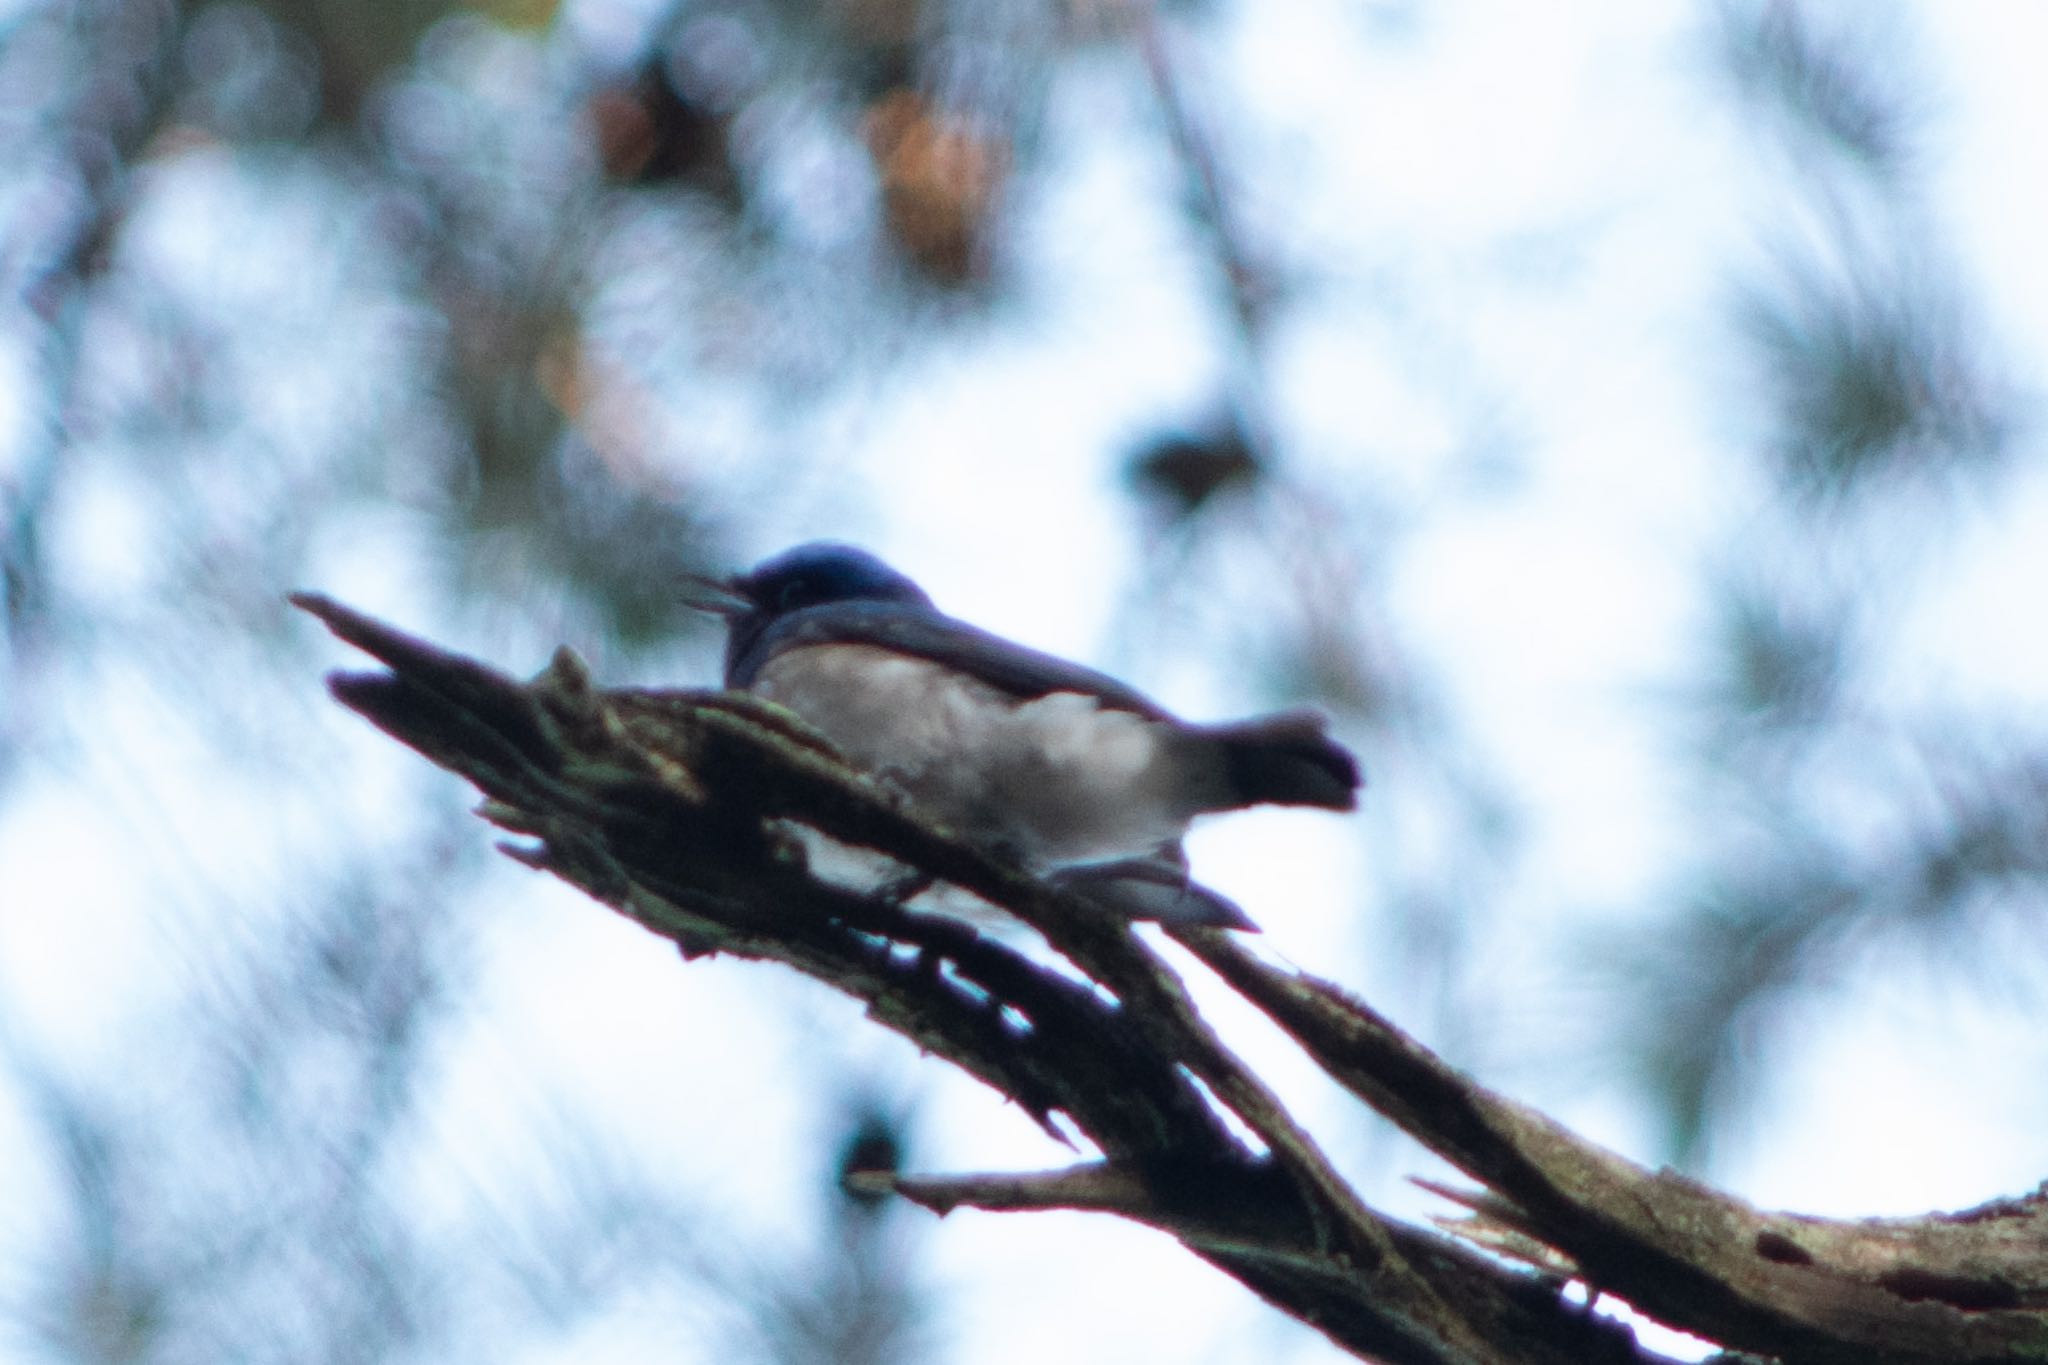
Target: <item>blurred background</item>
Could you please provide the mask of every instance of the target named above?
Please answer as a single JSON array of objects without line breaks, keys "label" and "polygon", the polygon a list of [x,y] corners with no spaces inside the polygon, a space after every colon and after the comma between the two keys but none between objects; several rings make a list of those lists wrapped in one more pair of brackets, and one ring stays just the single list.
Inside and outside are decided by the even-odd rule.
[{"label": "blurred background", "polygon": [[[1910,1212],[2025,1191],[2048,1173],[2048,630],[2048,492],[2038,398],[2048,339],[2047,14],[2030,1],[1616,0],[1555,8],[1470,0],[0,0],[0,1358],[10,1362],[1323,1361],[1335,1352],[1155,1234],[1077,1215],[931,1217],[841,1193],[846,1167],[1025,1168],[1064,1161],[1027,1121],[789,972],[698,962],[496,855],[464,788],[329,703],[319,678],[344,655],[281,598],[312,587],[522,674],[566,641],[615,682],[709,683],[717,644],[674,588],[821,534],[868,544],[973,621],[1120,673],[1195,717],[1308,701],[1330,712],[1373,776],[1360,816],[1252,812],[1199,833],[1195,871],[1248,906],[1275,952],[1350,985],[1476,1074],[1646,1162],[1672,1162],[1764,1203],[1835,1215]],[[1433,1164],[1328,1088],[1242,1008],[1202,997],[1376,1202],[1415,1218],[1444,1210],[1405,1182]]]}]

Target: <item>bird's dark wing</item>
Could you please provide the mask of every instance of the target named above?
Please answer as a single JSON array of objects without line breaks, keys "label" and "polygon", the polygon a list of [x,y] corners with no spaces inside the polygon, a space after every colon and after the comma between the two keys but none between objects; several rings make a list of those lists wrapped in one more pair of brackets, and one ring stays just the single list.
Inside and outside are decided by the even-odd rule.
[{"label": "bird's dark wing", "polygon": [[747,688],[770,659],[789,649],[824,644],[865,644],[943,664],[1026,701],[1061,691],[1098,696],[1107,706],[1165,720],[1170,715],[1144,695],[1108,675],[1010,641],[917,604],[861,601],[829,603],[793,612],[775,620],[732,669],[728,685]]}]

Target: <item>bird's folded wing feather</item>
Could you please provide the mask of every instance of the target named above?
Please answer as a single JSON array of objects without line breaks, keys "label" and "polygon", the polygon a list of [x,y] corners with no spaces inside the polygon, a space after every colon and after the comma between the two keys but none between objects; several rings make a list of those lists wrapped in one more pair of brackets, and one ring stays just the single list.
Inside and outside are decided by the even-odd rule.
[{"label": "bird's folded wing feather", "polygon": [[1063,691],[1098,696],[1106,706],[1158,719],[1169,719],[1168,713],[1144,695],[1108,675],[1007,640],[969,624],[915,605],[879,602],[843,602],[796,611],[776,621],[735,669],[734,685],[746,688],[772,657],[791,649],[831,643],[866,644],[943,664],[1026,701]]}]

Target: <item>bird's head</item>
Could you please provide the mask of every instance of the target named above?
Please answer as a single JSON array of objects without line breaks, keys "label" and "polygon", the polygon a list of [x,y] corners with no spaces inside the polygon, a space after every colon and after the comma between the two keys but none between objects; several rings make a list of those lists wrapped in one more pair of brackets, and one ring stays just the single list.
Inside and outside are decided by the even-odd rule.
[{"label": "bird's head", "polygon": [[728,586],[754,610],[774,616],[813,606],[846,601],[887,601],[931,605],[928,595],[913,581],[868,552],[844,543],[820,541],[803,544],[764,561],[752,570],[729,581]]},{"label": "bird's head", "polygon": [[870,601],[932,605],[929,596],[913,581],[868,552],[844,543],[819,541],[802,544],[762,562],[753,569],[727,579],[693,578],[692,606],[726,617],[728,633],[725,664],[727,676],[773,622],[794,612],[835,603]]}]

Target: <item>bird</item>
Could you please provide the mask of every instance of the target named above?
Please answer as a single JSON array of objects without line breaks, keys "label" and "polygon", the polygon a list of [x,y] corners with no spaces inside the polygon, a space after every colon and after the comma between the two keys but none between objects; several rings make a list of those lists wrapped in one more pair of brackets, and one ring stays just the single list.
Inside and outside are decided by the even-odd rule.
[{"label": "bird", "polygon": [[785,706],[823,735],[852,765],[893,785],[945,828],[1130,918],[1247,929],[1256,927],[1231,900],[1190,880],[1182,839],[1195,817],[1265,804],[1352,811],[1363,779],[1357,762],[1315,710],[1297,709],[1219,724],[1190,723],[1108,674],[1016,643],[942,612],[922,586],[864,549],[832,540],[800,544],[727,579],[699,577],[691,604],[725,618],[724,684]]}]

